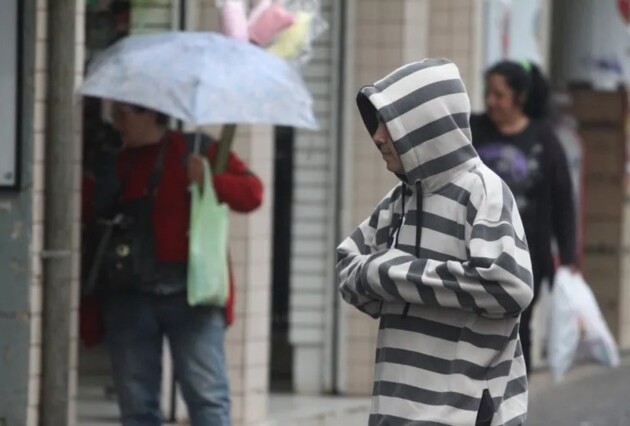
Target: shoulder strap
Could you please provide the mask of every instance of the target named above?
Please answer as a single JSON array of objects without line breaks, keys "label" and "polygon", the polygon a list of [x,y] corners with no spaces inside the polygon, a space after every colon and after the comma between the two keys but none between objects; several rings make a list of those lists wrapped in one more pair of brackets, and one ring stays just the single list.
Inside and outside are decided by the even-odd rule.
[{"label": "shoulder strap", "polygon": [[164,160],[165,157],[169,139],[168,133],[165,134],[160,144],[159,150],[154,167],[150,176],[147,187],[147,194],[153,195],[160,182],[163,168]]}]

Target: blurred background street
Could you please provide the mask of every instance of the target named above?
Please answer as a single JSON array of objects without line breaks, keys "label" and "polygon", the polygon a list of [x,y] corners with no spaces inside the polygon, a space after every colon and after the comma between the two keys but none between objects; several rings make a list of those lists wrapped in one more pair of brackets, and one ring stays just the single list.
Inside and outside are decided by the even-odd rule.
[{"label": "blurred background street", "polygon": [[579,366],[560,384],[553,384],[550,375],[543,372],[535,374],[531,381],[530,398],[530,406],[527,426],[625,426],[630,425],[630,357],[626,356],[622,360],[620,367],[615,369],[593,366]]},{"label": "blurred background street", "polygon": [[[489,99],[487,70],[507,59],[524,77],[522,87],[512,87],[502,74],[498,86],[511,96],[506,109],[528,122],[538,120],[560,141],[571,181],[542,204],[554,204],[571,193],[576,203],[555,206],[555,213],[575,212],[576,229],[566,232],[558,250],[578,252],[568,262],[585,276],[623,360],[616,370],[593,364],[576,366],[562,383],[553,385],[542,354],[548,326],[549,298],[543,298],[534,312],[529,426],[630,426],[630,198],[630,1],[626,0],[21,0],[0,1],[0,204],[0,426],[113,426],[121,423],[104,336],[103,300],[85,294],[87,227],[94,224],[95,190],[117,181],[116,164],[122,141],[111,100],[77,94],[99,55],[127,37],[185,31],[224,33],[262,55],[273,56],[304,90],[303,111],[291,106],[291,112],[308,118],[306,129],[281,118],[238,124],[231,149],[264,186],[262,205],[250,214],[230,213],[229,250],[234,287],[230,291],[230,325],[224,340],[233,426],[365,426],[369,410],[378,323],[340,300],[336,282],[336,248],[399,180],[387,171],[356,109],[356,91],[403,64],[429,57],[447,57],[458,66],[475,114],[501,115],[501,102]],[[168,424],[187,425],[189,416],[175,378],[174,365],[166,344],[162,359],[159,408]],[[530,157],[543,151],[527,137],[524,144],[536,145],[512,163],[497,155],[496,167],[506,165],[504,179],[522,176],[510,188],[528,193],[540,165]],[[540,69],[547,88],[544,117],[531,118],[519,100],[532,91],[532,69]],[[174,132],[201,131],[217,139],[235,129],[225,123],[196,127],[172,112],[160,122]],[[232,94],[264,74],[256,63],[234,80]],[[187,229],[188,194],[182,191],[183,211],[164,213],[169,231],[173,220],[184,218],[178,229]],[[173,90],[184,99],[212,99],[209,112],[227,112],[228,101],[191,96]],[[213,81],[205,70],[167,59],[164,63]],[[229,110],[247,111],[251,96],[231,99]],[[554,218],[554,231],[544,243],[559,247],[557,228],[569,220]],[[153,96],[165,81],[140,78]],[[178,161],[171,161],[185,186],[189,183]],[[153,111],[131,109],[130,114],[157,114],[159,108]],[[178,233],[185,253],[188,234]],[[114,88],[131,93],[123,81]]]}]

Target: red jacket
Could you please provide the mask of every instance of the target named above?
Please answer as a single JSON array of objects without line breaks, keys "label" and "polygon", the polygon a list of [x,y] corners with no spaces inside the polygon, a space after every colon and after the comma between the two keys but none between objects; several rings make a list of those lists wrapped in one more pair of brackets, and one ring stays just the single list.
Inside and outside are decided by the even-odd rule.
[{"label": "red jacket", "polygon": [[[185,136],[180,132],[170,131],[168,135],[169,140],[153,210],[153,221],[157,260],[164,262],[186,262],[188,258],[188,236],[190,212],[189,180],[187,176],[186,161],[187,153]],[[252,212],[262,204],[263,184],[234,153],[230,153],[226,172],[213,176],[213,183],[219,200],[229,205],[232,210],[242,213]],[[119,155],[118,166],[119,177],[126,182],[122,198],[124,200],[142,196],[146,189],[150,175],[154,167],[160,146],[156,144],[124,151]],[[228,323],[233,322],[233,280],[231,279],[231,289],[226,310]],[[212,165],[218,145],[214,143],[209,146],[207,156]],[[129,155],[133,155],[131,179],[125,179],[129,161]]]},{"label": "red jacket", "polygon": [[[180,132],[170,131],[168,135],[169,140],[155,199],[152,217],[157,260],[164,262],[186,262],[188,258],[188,237],[190,210],[189,182],[186,169],[188,152],[184,135]],[[234,153],[230,153],[227,167],[225,172],[213,176],[213,183],[219,200],[228,204],[232,210],[243,213],[254,211],[262,203],[263,187],[262,183]],[[146,190],[149,177],[154,167],[160,146],[156,144],[123,151],[118,158],[118,175],[125,185],[121,198],[127,200],[142,196]],[[233,322],[234,291],[234,282],[230,278],[230,294],[226,308],[226,318],[229,325]],[[218,144],[211,144],[206,155],[211,163],[214,159]],[[84,207],[84,211],[90,211]]]}]

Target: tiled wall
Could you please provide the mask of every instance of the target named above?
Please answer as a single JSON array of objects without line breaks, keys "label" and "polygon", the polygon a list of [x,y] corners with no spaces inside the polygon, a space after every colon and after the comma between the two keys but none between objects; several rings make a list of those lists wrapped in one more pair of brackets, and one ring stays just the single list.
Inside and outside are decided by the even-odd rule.
[{"label": "tiled wall", "polygon": [[37,1],[35,72],[35,97],[34,136],[33,143],[34,147],[33,170],[34,175],[33,186],[33,217],[31,251],[31,334],[29,394],[29,402],[27,422],[29,426],[39,424],[39,411],[41,375],[42,329],[43,287],[42,277],[43,267],[40,255],[44,242],[44,179],[45,133],[47,61],[47,16],[46,1]]},{"label": "tiled wall", "polygon": [[[35,87],[33,158],[33,182],[32,186],[33,218],[30,254],[31,258],[31,296],[30,371],[27,425],[37,425],[39,421],[38,415],[41,378],[43,289],[41,256],[44,242],[44,209],[45,140],[47,100],[47,38],[48,24],[47,1],[37,0],[36,19]],[[69,405],[70,419],[75,419],[77,390],[77,373],[79,282],[79,267],[78,262],[80,226],[79,210],[81,157],[80,142],[80,126],[76,126],[74,140],[67,142],[75,144],[74,175],[74,202],[71,208],[77,221],[71,236],[72,240],[73,262],[71,277],[72,294],[71,299],[72,328],[70,354],[70,386]],[[76,25],[76,37],[74,46],[68,46],[76,50],[75,81],[78,87],[83,77],[84,29],[85,16],[84,2],[77,2]],[[80,118],[78,109],[76,119]]]},{"label": "tiled wall", "polygon": [[460,71],[464,76],[468,76],[472,63],[473,46],[472,27],[473,23],[470,18],[473,13],[473,1],[443,0],[430,0],[430,7],[429,32],[431,36],[431,42],[428,47],[430,56],[443,56],[451,59],[458,64]]},{"label": "tiled wall", "polygon": [[[354,86],[359,87],[372,83],[404,63],[405,14],[406,0],[392,0],[385,2],[377,0],[359,0],[355,12],[356,34],[354,38]],[[356,226],[371,214],[374,207],[380,200],[396,183],[396,178],[385,169],[383,162],[368,134],[360,118],[357,109],[353,108],[353,135],[350,148],[353,173],[352,180],[352,225]],[[376,321],[354,309],[346,308],[345,389],[347,394],[371,394],[377,326]]]},{"label": "tiled wall", "polygon": [[[265,188],[264,202],[260,209],[248,215],[231,214],[230,250],[236,287],[235,322],[228,330],[226,345],[233,407],[232,414],[235,426],[260,424],[267,418],[269,360],[271,289],[271,252],[272,234],[274,141],[272,128],[268,126],[243,126],[238,127],[233,149],[262,180]],[[191,23],[191,29],[218,31],[218,18],[214,0],[199,0],[189,16],[197,19]],[[217,137],[221,129],[213,128],[208,130]]]},{"label": "tiled wall", "polygon": [[233,417],[235,425],[252,425],[264,421],[267,415],[270,313],[271,237],[271,226],[273,199],[273,142],[271,129],[265,126],[255,127],[242,126],[239,131],[234,150],[262,180],[265,186],[265,196],[263,205],[254,213],[245,215],[233,214],[231,218],[230,249],[236,287],[236,319],[227,336],[227,352],[233,402]]},{"label": "tiled wall", "polygon": [[[478,0],[390,0],[386,2],[375,0],[358,0],[355,12],[356,31],[354,37],[354,83],[356,87],[372,83],[403,64],[429,56],[450,58],[459,66],[469,91],[477,89],[479,79],[477,75],[478,53],[476,42],[480,23],[476,21]],[[350,150],[353,169],[351,191],[353,199],[351,221],[355,226],[365,219],[384,195],[397,183],[396,179],[385,167],[366,131],[357,111],[353,108],[353,132]],[[346,308],[346,357],[345,389],[349,394],[371,394],[377,322],[356,310]]]},{"label": "tiled wall", "polygon": [[[237,127],[233,150],[262,181],[265,189],[263,205],[253,213],[246,214],[232,213],[230,217],[230,253],[232,270],[235,287],[235,318],[226,335],[226,357],[231,388],[232,408],[232,418],[234,426],[258,425],[267,419],[268,391],[271,290],[271,258],[273,191],[273,132],[269,126],[243,126]],[[182,400],[178,406],[178,418],[183,420],[187,417]],[[213,126],[203,130],[218,137],[221,129]]]},{"label": "tiled wall", "polygon": [[430,6],[430,17],[428,21],[429,27],[430,42],[427,47],[428,56],[435,57],[447,57],[457,64],[471,98],[472,104],[479,107],[480,101],[483,69],[481,69],[480,31],[482,31],[479,9],[482,5],[480,0],[429,0]]}]

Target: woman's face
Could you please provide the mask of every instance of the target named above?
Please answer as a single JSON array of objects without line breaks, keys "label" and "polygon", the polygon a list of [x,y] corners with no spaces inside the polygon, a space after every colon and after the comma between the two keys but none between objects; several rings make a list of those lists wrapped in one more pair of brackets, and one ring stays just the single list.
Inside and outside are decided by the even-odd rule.
[{"label": "woman's face", "polygon": [[513,89],[508,85],[504,76],[497,74],[490,74],[487,79],[486,98],[486,103],[487,113],[490,119],[497,125],[510,123],[523,116],[523,103],[521,99],[517,99],[516,95]]},{"label": "woman's face", "polygon": [[122,103],[115,103],[113,107],[113,118],[115,128],[119,131],[123,144],[129,147],[140,146],[147,143],[150,138],[150,136],[157,126],[155,117],[155,113],[146,111],[140,112],[133,108],[131,105]]}]

